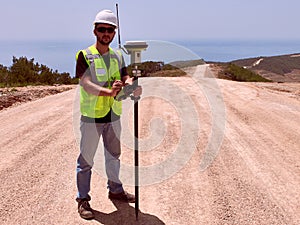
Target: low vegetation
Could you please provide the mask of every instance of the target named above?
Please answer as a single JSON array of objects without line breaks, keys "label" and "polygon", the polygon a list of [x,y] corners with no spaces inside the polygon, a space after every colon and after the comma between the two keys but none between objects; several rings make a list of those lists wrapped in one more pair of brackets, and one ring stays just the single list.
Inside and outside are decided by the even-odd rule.
[{"label": "low vegetation", "polygon": [[10,67],[6,67],[0,64],[0,87],[12,87],[32,85],[42,85],[65,84],[74,84],[78,83],[78,79],[71,77],[69,73],[60,73],[56,70],[54,71],[43,64],[35,63],[33,58],[28,60],[26,57],[21,57],[19,58],[13,57],[12,64]]},{"label": "low vegetation", "polygon": [[185,76],[186,74],[185,72],[174,66],[170,64],[164,64],[164,62],[162,62],[146,61],[148,62],[144,62],[137,65],[129,65],[127,69],[129,74],[135,75],[135,71],[136,67],[141,73],[140,72],[140,76],[145,77],[163,77],[161,76],[168,77],[172,77]]},{"label": "low vegetation", "polygon": [[202,59],[198,59],[196,60],[191,60],[181,61],[177,61],[170,63],[172,65],[178,68],[192,67],[194,66],[206,64],[204,63],[206,62]]},{"label": "low vegetation", "polygon": [[[262,70],[271,72],[276,74],[283,75],[291,72],[296,69],[300,70],[300,54],[288,54],[290,55],[285,55],[266,57],[258,57],[254,58],[237,60],[231,62],[239,66],[245,66],[252,70]],[[258,64],[254,66],[253,66],[257,61],[262,59],[262,61]]]},{"label": "low vegetation", "polygon": [[218,74],[218,78],[244,82],[271,82],[271,80],[269,80],[250,70],[239,66],[232,63],[220,63],[216,65],[220,68]]},{"label": "low vegetation", "polygon": [[[78,84],[78,78],[72,78],[69,73],[60,73],[56,70],[54,71],[45,65],[34,62],[34,59],[28,59],[24,57],[17,58],[13,57],[12,64],[10,67],[6,67],[0,64],[0,87],[12,87],[32,85],[43,85],[66,84]],[[272,81],[261,76],[252,68],[254,63],[261,58],[258,58],[238,60],[228,63],[217,63],[211,62],[215,68],[218,67],[218,78],[237,81],[252,82],[270,82]],[[182,69],[183,68],[197,66],[205,63],[202,59],[196,60],[178,61],[166,64],[160,61],[149,61],[138,64],[137,67],[143,77],[178,77],[187,75]],[[289,73],[292,69],[300,69],[300,57],[292,57],[289,55],[285,56],[267,57],[259,64],[255,66],[255,69],[264,69],[279,74]],[[134,74],[135,69],[135,65],[129,65],[128,70],[129,74]]]},{"label": "low vegetation", "polygon": [[[164,64],[166,63],[160,61],[156,62],[152,61],[143,62],[143,63],[137,65],[138,70],[142,71],[141,72],[141,76],[146,77],[176,77],[185,76],[186,74],[187,73],[182,70],[182,68],[195,66],[200,65],[206,63],[202,60],[190,60],[186,61],[178,61],[167,64]],[[129,74],[133,74],[133,72],[135,69],[135,65],[130,65],[129,64],[128,69]]]}]

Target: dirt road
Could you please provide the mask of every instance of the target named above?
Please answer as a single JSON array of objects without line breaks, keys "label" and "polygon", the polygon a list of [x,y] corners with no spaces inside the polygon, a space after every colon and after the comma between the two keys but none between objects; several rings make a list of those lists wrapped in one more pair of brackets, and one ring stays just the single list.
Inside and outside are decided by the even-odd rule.
[{"label": "dirt road", "polygon": [[[1,190],[0,203],[0,224],[12,225],[21,224],[98,224],[116,225],[145,224],[149,225],[164,224],[291,224],[300,224],[300,98],[299,94],[300,84],[277,84],[243,83],[221,80],[214,82],[207,66],[202,66],[193,70],[194,78],[176,78],[162,79],[169,84],[164,88],[156,79],[156,86],[147,89],[146,79],[141,81],[145,83],[144,98],[140,101],[141,125],[141,145],[144,150],[140,152],[141,170],[140,207],[141,212],[138,223],[134,217],[134,204],[113,203],[107,199],[106,180],[100,169],[96,169],[92,177],[91,205],[95,209],[96,219],[92,221],[85,221],[78,216],[76,201],[75,170],[78,147],[76,140],[77,134],[72,130],[78,126],[72,120],[77,118],[78,111],[74,111],[75,89],[0,111],[0,152],[1,156],[0,171]],[[130,136],[132,130],[125,120],[131,116],[130,106],[126,112],[126,105],[124,107],[123,132],[125,141],[121,160],[127,169],[133,164]],[[134,192],[134,187],[130,185],[132,178],[122,169],[127,191]]]}]

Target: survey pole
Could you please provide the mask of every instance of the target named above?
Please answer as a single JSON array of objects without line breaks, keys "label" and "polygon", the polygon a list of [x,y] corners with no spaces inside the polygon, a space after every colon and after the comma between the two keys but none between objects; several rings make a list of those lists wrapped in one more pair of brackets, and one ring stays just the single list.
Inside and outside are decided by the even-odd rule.
[{"label": "survey pole", "polygon": [[[139,113],[139,105],[138,100],[139,102],[140,97],[134,97],[134,95],[132,99],[134,102],[134,159],[135,187],[135,212],[136,220],[138,220],[139,206],[139,131],[138,133],[139,127],[138,123]],[[142,62],[141,61],[141,51],[146,49],[148,46],[146,42],[142,41],[127,41],[124,46],[129,54],[131,55],[131,65],[135,67],[132,71],[134,79],[134,86],[138,87],[138,78],[141,74],[141,70],[138,70],[137,64]]]}]

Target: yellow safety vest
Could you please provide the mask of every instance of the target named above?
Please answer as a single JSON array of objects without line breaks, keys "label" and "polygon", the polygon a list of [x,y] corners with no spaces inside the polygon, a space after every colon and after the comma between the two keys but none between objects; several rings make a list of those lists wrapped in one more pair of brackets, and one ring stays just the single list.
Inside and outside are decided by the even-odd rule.
[{"label": "yellow safety vest", "polygon": [[[108,70],[103,58],[99,53],[95,46],[93,45],[84,50],[79,51],[76,56],[76,61],[80,52],[82,52],[89,66],[91,77],[92,82],[103,87],[111,89],[113,81],[117,80],[121,80],[120,70],[122,65],[121,61],[122,57],[121,52],[116,52],[109,48],[110,60],[110,66]],[[91,118],[101,118],[107,115],[111,109],[117,115],[121,115],[122,111],[122,105],[121,101],[116,101],[113,97],[105,96],[96,96],[86,92],[82,86],[80,86],[80,110],[82,115]]]}]

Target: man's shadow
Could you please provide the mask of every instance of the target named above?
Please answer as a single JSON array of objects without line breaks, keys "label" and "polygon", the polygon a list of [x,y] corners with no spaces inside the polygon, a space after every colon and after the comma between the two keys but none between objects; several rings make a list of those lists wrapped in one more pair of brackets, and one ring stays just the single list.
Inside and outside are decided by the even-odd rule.
[{"label": "man's shadow", "polygon": [[140,211],[139,212],[138,216],[138,220],[136,220],[135,212],[135,208],[131,206],[127,203],[121,202],[116,200],[112,200],[112,204],[113,203],[117,209],[117,210],[109,214],[100,212],[95,210],[93,210],[95,215],[95,220],[105,225],[138,225],[145,225],[164,225],[166,224],[157,217],[153,215],[147,214]]}]

